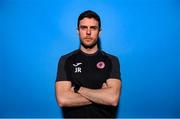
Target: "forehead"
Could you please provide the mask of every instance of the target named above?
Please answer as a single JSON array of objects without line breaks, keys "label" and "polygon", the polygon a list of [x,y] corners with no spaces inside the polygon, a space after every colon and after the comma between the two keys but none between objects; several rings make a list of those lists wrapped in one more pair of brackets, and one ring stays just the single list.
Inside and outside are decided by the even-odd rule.
[{"label": "forehead", "polygon": [[80,24],[78,25],[85,25],[94,26],[98,26],[98,21],[96,19],[92,18],[82,18],[84,19],[80,20]]}]

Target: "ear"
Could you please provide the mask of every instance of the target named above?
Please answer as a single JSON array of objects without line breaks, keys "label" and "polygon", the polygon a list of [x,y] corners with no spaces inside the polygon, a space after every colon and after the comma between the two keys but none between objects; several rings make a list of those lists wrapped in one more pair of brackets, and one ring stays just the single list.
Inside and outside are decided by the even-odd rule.
[{"label": "ear", "polygon": [[99,35],[98,36],[100,37],[102,30],[101,28],[99,31]]},{"label": "ear", "polygon": [[79,34],[79,29],[78,28],[76,29],[78,36]]}]

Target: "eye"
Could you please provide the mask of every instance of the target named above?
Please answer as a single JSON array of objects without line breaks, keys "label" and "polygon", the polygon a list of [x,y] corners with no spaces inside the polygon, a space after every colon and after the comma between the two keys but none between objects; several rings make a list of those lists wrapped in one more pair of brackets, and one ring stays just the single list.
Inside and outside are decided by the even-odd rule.
[{"label": "eye", "polygon": [[82,30],[86,30],[87,28],[87,26],[80,26],[81,31]]},{"label": "eye", "polygon": [[98,26],[91,26],[90,29],[95,30],[99,29],[98,28]]}]

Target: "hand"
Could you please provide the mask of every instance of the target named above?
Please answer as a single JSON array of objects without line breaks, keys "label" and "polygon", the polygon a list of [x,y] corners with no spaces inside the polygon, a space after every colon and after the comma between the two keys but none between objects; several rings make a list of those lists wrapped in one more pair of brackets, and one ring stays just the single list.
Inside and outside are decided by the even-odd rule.
[{"label": "hand", "polygon": [[72,86],[71,89],[72,92],[74,92],[74,86]]},{"label": "hand", "polygon": [[108,87],[106,83],[103,83],[102,88],[103,89]]}]

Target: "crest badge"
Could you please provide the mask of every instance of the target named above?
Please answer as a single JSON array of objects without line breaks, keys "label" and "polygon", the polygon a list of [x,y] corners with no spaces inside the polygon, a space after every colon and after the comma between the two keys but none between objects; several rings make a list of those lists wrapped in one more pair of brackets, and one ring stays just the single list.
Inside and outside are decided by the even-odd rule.
[{"label": "crest badge", "polygon": [[97,63],[96,66],[98,69],[103,69],[105,67],[105,63],[102,61],[101,61]]}]

